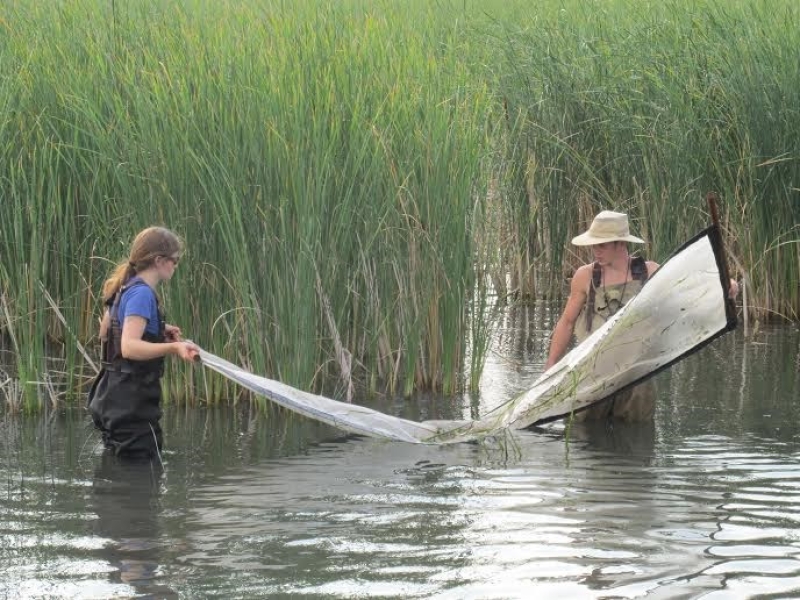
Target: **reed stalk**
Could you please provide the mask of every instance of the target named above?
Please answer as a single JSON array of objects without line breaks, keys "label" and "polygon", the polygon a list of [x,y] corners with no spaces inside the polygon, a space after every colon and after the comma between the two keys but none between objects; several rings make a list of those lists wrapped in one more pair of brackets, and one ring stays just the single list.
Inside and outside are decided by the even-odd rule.
[{"label": "reed stalk", "polygon": [[[658,261],[708,221],[702,199],[706,191],[716,190],[722,195],[726,241],[749,275],[752,314],[758,318],[800,318],[800,197],[796,182],[800,173],[797,124],[798,76],[793,50],[800,40],[796,24],[800,11],[796,3],[702,1],[688,4],[679,0],[658,4],[621,0],[605,3],[562,2],[541,4],[537,9],[498,21],[494,29],[497,53],[496,89],[509,117],[504,204],[515,246],[521,282],[514,285],[529,292],[538,269],[526,268],[531,256],[546,270],[557,267],[567,273],[591,257],[567,253],[569,239],[585,227],[593,214],[604,208],[630,212],[635,230],[649,241],[646,254]],[[538,294],[556,295],[565,289],[559,280],[547,280],[539,285]]]}]

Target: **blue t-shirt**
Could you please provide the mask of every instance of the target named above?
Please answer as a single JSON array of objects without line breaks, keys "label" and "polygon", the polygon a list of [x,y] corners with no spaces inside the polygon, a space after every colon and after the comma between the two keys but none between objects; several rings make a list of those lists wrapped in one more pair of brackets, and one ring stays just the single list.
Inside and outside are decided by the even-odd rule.
[{"label": "blue t-shirt", "polygon": [[[120,299],[118,311],[118,318],[121,327],[124,323],[125,317],[130,316],[139,316],[147,319],[147,324],[144,331],[158,336],[160,325],[159,320],[157,299],[154,291],[148,284],[138,284],[125,290]],[[130,286],[131,282],[126,285]]]}]

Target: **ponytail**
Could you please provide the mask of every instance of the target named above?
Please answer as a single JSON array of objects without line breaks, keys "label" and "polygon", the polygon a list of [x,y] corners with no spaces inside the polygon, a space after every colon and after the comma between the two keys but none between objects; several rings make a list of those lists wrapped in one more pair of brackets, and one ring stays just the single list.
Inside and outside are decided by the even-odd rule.
[{"label": "ponytail", "polygon": [[132,262],[126,261],[117,265],[109,278],[105,281],[102,293],[103,303],[107,305],[110,304],[115,296],[126,282],[135,275],[136,270]]}]

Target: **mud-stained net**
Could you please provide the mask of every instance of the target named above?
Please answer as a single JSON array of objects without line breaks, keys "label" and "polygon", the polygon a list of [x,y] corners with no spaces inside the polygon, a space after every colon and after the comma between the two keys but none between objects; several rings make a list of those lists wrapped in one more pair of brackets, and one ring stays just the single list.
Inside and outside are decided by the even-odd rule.
[{"label": "mud-stained net", "polygon": [[205,366],[288,409],[347,431],[377,438],[414,443],[451,443],[467,441],[560,418],[605,399],[624,388],[635,384],[680,360],[736,326],[735,306],[727,297],[728,283],[722,275],[722,252],[718,229],[710,226],[672,255],[649,280],[640,293],[580,345],[540,376],[530,389],[476,420],[433,421],[413,422],[364,407],[305,392],[282,383],[253,374],[203,350],[200,358]]}]

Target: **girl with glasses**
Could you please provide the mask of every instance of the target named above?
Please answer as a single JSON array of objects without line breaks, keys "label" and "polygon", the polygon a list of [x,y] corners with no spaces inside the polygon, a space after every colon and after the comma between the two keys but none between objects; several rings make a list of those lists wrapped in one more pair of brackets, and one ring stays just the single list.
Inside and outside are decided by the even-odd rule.
[{"label": "girl with glasses", "polygon": [[161,379],[164,369],[164,357],[171,354],[192,362],[200,350],[194,343],[182,340],[180,328],[166,323],[156,291],[160,283],[172,279],[182,253],[182,242],[174,232],[162,227],[150,227],[140,232],[133,241],[128,258],[117,266],[103,286],[104,313],[100,327],[102,368],[89,393],[88,404],[94,424],[100,430],[105,447],[117,455],[151,457],[159,453],[162,445],[161,416]]}]

